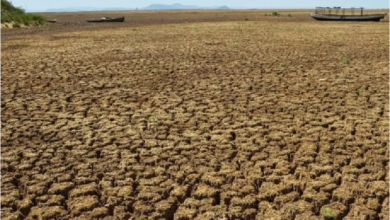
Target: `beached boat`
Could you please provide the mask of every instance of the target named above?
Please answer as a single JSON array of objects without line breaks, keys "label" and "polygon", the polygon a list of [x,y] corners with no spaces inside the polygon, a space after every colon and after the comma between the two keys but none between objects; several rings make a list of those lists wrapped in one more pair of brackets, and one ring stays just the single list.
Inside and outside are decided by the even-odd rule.
[{"label": "beached boat", "polygon": [[112,18],[108,17],[101,17],[103,18],[92,20],[86,20],[89,22],[124,22],[125,18],[125,17]]},{"label": "beached boat", "polygon": [[47,19],[46,21],[50,23],[56,23],[57,21],[57,19]]},{"label": "beached boat", "polygon": [[[315,13],[316,14],[310,14],[311,17],[317,20],[324,21],[379,21],[385,17],[387,13],[379,14],[363,14],[363,8],[357,8],[360,12],[359,14],[355,15],[355,8],[346,9],[344,8],[336,7],[332,8],[326,7],[317,7]],[[347,9],[349,11],[349,14],[345,14]],[[334,12],[332,15],[332,11]]]}]

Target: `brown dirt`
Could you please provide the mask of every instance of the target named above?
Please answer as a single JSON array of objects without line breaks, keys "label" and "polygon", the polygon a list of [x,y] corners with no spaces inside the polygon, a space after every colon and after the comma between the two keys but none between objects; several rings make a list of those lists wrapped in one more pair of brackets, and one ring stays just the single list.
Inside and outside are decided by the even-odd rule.
[{"label": "brown dirt", "polygon": [[[388,75],[389,71],[389,22],[360,23],[316,22],[299,11],[291,18],[271,18],[245,11],[228,19],[239,21],[203,22],[189,19],[197,13],[167,12],[175,22],[183,22],[180,18],[188,18],[189,23],[156,25],[153,20],[165,13],[139,12],[146,14],[134,28],[131,24],[116,24],[114,28],[72,23],[35,29],[2,31],[1,104],[1,172],[1,210],[3,219],[114,219],[191,219],[327,219],[323,215],[324,210],[330,210],[335,219],[388,219],[389,101]],[[213,12],[215,17],[231,12]],[[91,14],[79,15],[83,19]],[[249,16],[258,16],[256,21]]]},{"label": "brown dirt", "polygon": [[[120,11],[98,12],[75,12],[53,13],[41,13],[41,15],[48,19],[58,19],[55,24],[48,23],[47,25],[38,28],[34,27],[11,29],[2,29],[1,34],[3,40],[13,38],[20,36],[35,34],[65,32],[77,30],[84,30],[88,31],[106,28],[138,27],[147,25],[185,23],[200,22],[242,21],[259,21],[280,22],[298,22],[296,21],[317,22],[308,16],[314,10],[281,10],[269,9],[267,10],[181,10],[145,11]],[[99,24],[86,22],[88,19],[99,18],[103,16],[109,16],[113,17],[120,16],[125,16],[125,22],[121,23],[107,23]],[[365,10],[365,13],[389,13],[385,10]],[[272,14],[275,10],[283,16],[277,17],[264,16]],[[386,16],[381,22],[388,22],[390,17]],[[290,13],[291,17],[287,17]]]}]

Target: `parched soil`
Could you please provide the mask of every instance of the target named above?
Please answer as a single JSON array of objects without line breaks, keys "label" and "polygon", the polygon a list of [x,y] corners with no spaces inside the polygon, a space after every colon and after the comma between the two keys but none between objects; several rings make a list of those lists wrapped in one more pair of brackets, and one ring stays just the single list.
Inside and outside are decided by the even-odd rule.
[{"label": "parched soil", "polygon": [[[74,31],[75,30],[85,31],[128,27],[136,27],[148,25],[163,24],[169,24],[203,22],[245,21],[252,21],[287,22],[296,22],[300,21],[311,22],[317,22],[308,15],[314,11],[312,10],[263,9],[261,10],[255,10],[172,10],[150,11],[111,11],[89,12],[74,12],[52,13],[41,13],[42,16],[48,19],[57,19],[57,23],[53,24],[49,23],[40,27],[12,29],[2,29],[1,34],[2,40],[10,39],[21,36],[36,34],[48,33],[52,34],[62,32]],[[102,16],[117,17],[124,16],[126,20],[122,23],[88,23],[87,19],[101,18]],[[381,13],[389,13],[389,10],[365,10],[364,13],[372,14]],[[380,22],[389,22],[389,17],[385,16]],[[281,16],[276,17],[270,16],[274,12],[278,12]]]},{"label": "parched soil", "polygon": [[38,34],[13,35],[2,42],[1,65],[1,219],[199,219],[313,220],[318,219],[389,219],[389,166],[389,83],[389,29],[388,22],[350,23],[314,22],[310,18],[280,23],[281,18],[258,20],[149,25],[144,26],[67,31]]}]

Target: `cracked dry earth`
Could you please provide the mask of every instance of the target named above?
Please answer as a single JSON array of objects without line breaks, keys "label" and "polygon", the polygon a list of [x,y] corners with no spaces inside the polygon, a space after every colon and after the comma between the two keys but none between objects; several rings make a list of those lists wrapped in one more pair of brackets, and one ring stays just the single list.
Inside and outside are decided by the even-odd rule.
[{"label": "cracked dry earth", "polygon": [[389,219],[388,137],[389,127],[388,47],[389,31],[388,23],[274,22],[231,22],[164,25],[106,30],[83,31],[19,37],[2,42],[1,85],[1,210],[3,219],[216,219],[302,220],[327,219]]}]

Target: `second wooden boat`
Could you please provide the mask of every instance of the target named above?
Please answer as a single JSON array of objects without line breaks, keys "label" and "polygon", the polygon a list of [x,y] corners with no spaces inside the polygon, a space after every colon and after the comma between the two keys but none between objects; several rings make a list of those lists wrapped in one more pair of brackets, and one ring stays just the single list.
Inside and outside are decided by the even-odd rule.
[{"label": "second wooden boat", "polygon": [[50,23],[56,23],[58,21],[55,19],[47,19],[46,21]]},{"label": "second wooden boat", "polygon": [[103,18],[92,20],[86,20],[89,22],[96,22],[94,23],[103,22],[124,22],[125,18],[126,17],[109,18],[111,17],[101,17]]}]

